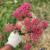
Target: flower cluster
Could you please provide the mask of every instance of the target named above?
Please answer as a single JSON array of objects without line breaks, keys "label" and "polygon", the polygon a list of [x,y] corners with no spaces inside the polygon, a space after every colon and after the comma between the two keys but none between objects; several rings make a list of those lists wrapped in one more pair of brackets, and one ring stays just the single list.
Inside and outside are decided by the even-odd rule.
[{"label": "flower cluster", "polygon": [[43,29],[46,29],[48,25],[49,24],[45,21],[41,21],[41,22]]},{"label": "flower cluster", "polygon": [[4,30],[7,34],[8,32],[18,30],[18,31],[22,28],[18,25],[13,26],[13,25],[8,23],[7,25],[6,23],[6,28],[5,26]]},{"label": "flower cluster", "polygon": [[4,40],[3,39],[5,35],[3,34],[0,38],[0,39]]},{"label": "flower cluster", "polygon": [[[27,36],[27,39],[25,35],[24,37],[23,35],[23,40],[24,38],[25,37],[25,39],[29,44],[30,41],[36,44],[40,42],[39,40],[43,34],[41,33],[43,33],[43,29],[46,29],[48,25],[49,24],[45,21],[40,21],[39,18],[35,18],[32,20],[29,18],[27,18],[24,22],[24,24],[28,31],[26,34],[30,33],[29,34],[29,36]],[[30,36],[29,40],[28,42],[28,37]],[[41,24],[40,25],[40,23],[41,23]],[[25,34],[25,33],[24,32],[24,34]]]},{"label": "flower cluster", "polygon": [[31,17],[31,11],[30,13],[31,5],[30,3],[23,3],[20,7],[16,9],[17,10],[13,12],[13,15],[18,19],[16,20],[22,21],[26,16]]}]

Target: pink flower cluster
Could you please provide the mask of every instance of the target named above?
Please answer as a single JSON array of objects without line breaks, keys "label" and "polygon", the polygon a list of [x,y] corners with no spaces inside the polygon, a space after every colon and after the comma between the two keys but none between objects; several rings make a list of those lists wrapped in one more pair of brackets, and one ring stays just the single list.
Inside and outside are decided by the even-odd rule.
[{"label": "pink flower cluster", "polygon": [[27,44],[27,45],[22,48],[26,48],[24,49],[29,50],[31,49],[31,44]]},{"label": "pink flower cluster", "polygon": [[13,15],[18,19],[16,20],[22,21],[26,16],[31,17],[32,15],[30,11],[31,7],[31,4],[29,3],[23,3],[20,7],[16,9],[17,10],[13,12]]},{"label": "pink flower cluster", "polygon": [[6,24],[6,27],[4,29],[5,32],[7,33],[11,31],[13,26],[12,24]]},{"label": "pink flower cluster", "polygon": [[0,39],[4,40],[3,39],[5,35],[3,34],[0,38]]},{"label": "pink flower cluster", "polygon": [[11,31],[20,30],[22,28],[18,25],[13,26],[12,24],[6,24],[6,27],[4,29],[5,32],[7,33]]},{"label": "pink flower cluster", "polygon": [[48,25],[49,24],[45,21],[41,21],[41,22],[43,29],[46,29]]},{"label": "pink flower cluster", "polygon": [[[39,43],[39,39],[41,38],[43,31],[43,29],[46,29],[48,25],[49,24],[45,21],[40,21],[39,18],[35,18],[32,20],[29,18],[27,18],[24,22],[24,24],[29,32],[32,32],[30,33],[31,41],[32,39],[33,43],[37,43],[35,44]],[[42,23],[42,25],[39,24]]]},{"label": "pink flower cluster", "polygon": [[31,8],[31,4],[29,3],[24,3],[20,6],[25,10],[27,9],[28,12]]}]

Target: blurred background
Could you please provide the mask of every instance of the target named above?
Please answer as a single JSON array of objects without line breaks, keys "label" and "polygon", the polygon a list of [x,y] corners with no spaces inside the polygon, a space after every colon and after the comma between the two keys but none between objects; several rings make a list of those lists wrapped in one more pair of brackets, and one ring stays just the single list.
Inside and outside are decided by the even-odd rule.
[{"label": "blurred background", "polygon": [[[19,7],[20,7],[22,3],[27,2],[29,2],[31,5],[32,6],[31,11],[41,20],[46,20],[48,23],[48,27],[44,32],[44,33],[41,43],[36,45],[34,44],[35,45],[31,48],[34,50],[38,50],[43,47],[47,50],[50,50],[50,0],[17,0],[16,4],[15,1],[16,0],[0,0],[0,37],[3,37],[1,38],[3,39],[0,38],[0,48],[4,46],[4,45],[7,41],[7,39],[10,33],[7,33],[7,35],[4,31],[4,28],[8,22],[9,23],[15,25],[17,21],[13,15],[13,11],[17,10],[15,9]],[[19,45],[14,49],[17,50],[22,50],[22,45],[21,44]],[[4,37],[4,35],[5,35],[5,36]]]}]

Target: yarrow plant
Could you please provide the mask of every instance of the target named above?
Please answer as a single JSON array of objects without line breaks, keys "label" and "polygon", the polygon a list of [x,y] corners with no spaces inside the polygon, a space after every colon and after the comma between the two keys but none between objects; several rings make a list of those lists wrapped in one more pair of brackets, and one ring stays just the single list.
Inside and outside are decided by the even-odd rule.
[{"label": "yarrow plant", "polygon": [[40,19],[38,18],[31,18],[32,16],[32,14],[30,10],[31,8],[31,4],[29,3],[23,3],[22,5],[13,12],[14,17],[15,16],[18,21],[14,27],[13,24],[9,24],[9,22],[4,29],[4,30],[7,34],[8,32],[17,30],[18,32],[20,29],[21,33],[25,34],[23,35],[22,36],[22,40],[25,41],[26,41],[26,45],[23,47],[27,50],[30,50],[32,45],[32,43],[36,43],[34,44],[40,43],[40,38],[41,38],[43,34],[43,30],[45,30],[46,29],[48,25],[47,21],[40,21]]}]

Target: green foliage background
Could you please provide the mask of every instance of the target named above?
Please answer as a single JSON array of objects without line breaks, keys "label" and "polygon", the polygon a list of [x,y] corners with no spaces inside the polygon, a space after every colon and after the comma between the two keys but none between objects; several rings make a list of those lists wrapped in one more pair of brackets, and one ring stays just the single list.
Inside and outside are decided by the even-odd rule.
[{"label": "green foliage background", "polygon": [[[16,8],[18,8],[22,3],[27,2],[31,3],[32,6],[31,11],[37,15],[37,17],[39,17],[40,18],[40,20],[45,20],[48,21],[48,24],[50,20],[50,16],[49,13],[50,13],[50,0],[17,0],[18,1],[17,3],[14,2],[14,0],[3,0],[4,1],[4,3],[0,3],[0,11],[2,12],[0,13],[0,37],[2,35],[5,34],[5,36],[3,40],[0,40],[0,48],[3,47],[4,45],[7,42],[7,39],[10,33],[7,33],[7,34],[4,32],[4,28],[6,26],[7,23],[13,24],[14,25],[16,24],[17,21],[13,15],[13,11],[16,10]],[[21,46],[23,46],[21,44],[16,47],[15,50],[22,50],[22,47]],[[49,28],[50,26],[47,27]],[[49,16],[49,17],[48,16]]]}]

